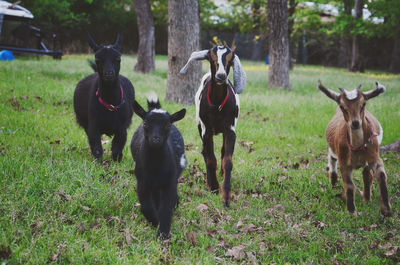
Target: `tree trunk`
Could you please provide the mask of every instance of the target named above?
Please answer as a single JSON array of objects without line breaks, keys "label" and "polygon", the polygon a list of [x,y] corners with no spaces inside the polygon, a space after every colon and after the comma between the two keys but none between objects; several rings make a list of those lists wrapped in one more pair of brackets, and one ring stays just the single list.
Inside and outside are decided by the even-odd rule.
[{"label": "tree trunk", "polygon": [[380,149],[381,151],[388,152],[400,152],[400,139],[395,142],[391,144],[385,146],[381,146]]},{"label": "tree trunk", "polygon": [[289,82],[289,50],[288,25],[287,0],[268,0],[268,15],[269,37],[269,59],[268,82],[268,88],[283,88],[289,90],[291,89]]},{"label": "tree trunk", "polygon": [[201,62],[193,62],[185,76],[178,73],[189,58],[191,53],[200,49],[200,21],[198,0],[168,0],[168,65],[167,84],[166,101],[173,101],[188,105],[194,103],[194,97],[201,80],[202,68]]},{"label": "tree trunk", "polygon": [[[352,53],[350,71],[353,72],[363,72],[362,64],[360,54],[360,35],[356,34],[353,38],[352,43]],[[362,18],[363,0],[355,0],[355,6],[354,4],[355,14],[355,21],[360,20],[362,20]]]},{"label": "tree trunk", "polygon": [[393,73],[400,73],[400,27],[398,27],[396,36],[395,37],[394,45],[393,48],[392,52],[391,61],[389,68],[389,71]]},{"label": "tree trunk", "polygon": [[137,18],[137,22],[139,34],[139,44],[137,56],[137,62],[134,68],[134,71],[139,72],[147,73],[155,69],[155,47],[154,26],[153,17],[151,11],[150,5],[148,0],[133,0],[135,12]]},{"label": "tree trunk", "polygon": [[[349,27],[345,27],[344,32],[343,32],[340,40],[340,44],[338,60],[338,65],[345,68],[350,69],[351,48],[351,38],[349,37],[350,33],[350,31]],[[344,14],[347,16],[351,16],[352,2],[352,0],[345,0],[343,1],[344,5]]]},{"label": "tree trunk", "polygon": [[295,43],[293,39],[291,37],[292,31],[293,33],[294,22],[294,18],[293,16],[295,12],[297,4],[295,1],[296,0],[289,0],[288,19],[288,28],[289,48],[289,69],[292,70],[294,66],[293,57],[294,59],[295,53]]}]

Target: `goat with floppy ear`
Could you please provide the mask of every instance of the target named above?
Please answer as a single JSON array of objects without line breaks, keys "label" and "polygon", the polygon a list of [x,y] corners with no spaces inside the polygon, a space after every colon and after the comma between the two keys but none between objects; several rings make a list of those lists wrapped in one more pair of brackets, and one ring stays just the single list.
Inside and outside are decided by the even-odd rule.
[{"label": "goat with floppy ear", "polygon": [[104,133],[109,136],[114,136],[112,142],[112,159],[119,161],[122,159],[122,151],[126,142],[127,130],[130,124],[133,113],[132,103],[135,98],[134,88],[131,82],[125,77],[119,74],[120,69],[122,36],[119,34],[114,45],[105,46],[96,44],[92,37],[88,33],[88,40],[89,46],[95,51],[95,64],[91,62],[91,66],[96,72],[81,80],[77,85],[74,94],[74,108],[78,124],[83,127],[88,137],[89,143],[93,157],[97,160],[101,160],[103,153],[101,142],[101,137]]},{"label": "goat with floppy ear", "polygon": [[158,236],[162,239],[170,237],[170,230],[173,212],[174,207],[178,204],[177,186],[177,181],[186,165],[186,160],[184,152],[184,142],[179,130],[172,124],[180,120],[185,116],[186,110],[184,109],[172,114],[162,109],[157,97],[154,93],[152,96],[148,97],[148,110],[147,112],[134,100],[133,107],[136,114],[143,119],[143,122],[135,132],[131,142],[131,150],[133,158],[135,162],[135,173],[137,181],[137,193],[141,206],[141,211],[147,220],[155,226],[159,225]]},{"label": "goat with floppy ear", "polygon": [[[221,190],[223,205],[228,207],[231,199],[231,172],[233,167],[232,158],[234,150],[236,135],[235,131],[240,109],[239,94],[243,92],[246,82],[246,75],[242,67],[238,56],[228,46],[216,46],[208,50],[197,51],[192,53],[185,66],[181,69],[180,73],[184,75],[187,71],[191,62],[195,60],[208,60],[210,63],[210,72],[203,76],[200,86],[195,96],[196,114],[196,119],[198,126],[199,133],[203,143],[203,148],[202,152],[205,162],[207,170],[207,175],[206,182],[211,191],[219,192],[220,188],[216,175],[217,164],[214,152],[213,136],[222,133],[223,135],[223,145],[221,151],[221,171],[224,175],[224,179]],[[228,80],[229,71],[232,66],[233,72],[234,85]]]},{"label": "goat with floppy ear", "polygon": [[363,168],[362,174],[364,186],[362,196],[365,201],[370,201],[371,195],[371,188],[374,176],[379,185],[380,211],[385,216],[391,216],[392,214],[387,185],[387,176],[385,171],[383,162],[379,155],[379,146],[382,140],[383,130],[378,120],[369,112],[365,108],[367,101],[386,91],[385,87],[376,81],[376,89],[366,92],[361,92],[361,85],[351,91],[340,88],[341,94],[326,88],[318,80],[318,88],[326,95],[337,103],[338,107],[334,116],[328,125],[325,133],[329,148],[328,157],[328,174],[333,187],[338,182],[337,167],[337,162],[341,172],[348,213],[356,216],[355,197],[355,186],[353,182],[353,170]]}]

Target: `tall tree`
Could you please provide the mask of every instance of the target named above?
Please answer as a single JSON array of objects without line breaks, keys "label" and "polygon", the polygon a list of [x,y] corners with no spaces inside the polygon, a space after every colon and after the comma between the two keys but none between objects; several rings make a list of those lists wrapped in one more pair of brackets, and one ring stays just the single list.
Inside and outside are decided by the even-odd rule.
[{"label": "tall tree", "polygon": [[289,82],[289,47],[288,24],[288,19],[287,0],[268,0],[268,15],[269,37],[269,54],[268,87],[283,88],[289,90],[291,89]]},{"label": "tall tree", "polygon": [[147,73],[155,69],[155,46],[154,25],[153,18],[149,2],[148,0],[133,0],[133,3],[136,15],[139,34],[139,42],[137,58],[137,62],[134,68],[134,71],[139,72]]},{"label": "tall tree", "polygon": [[167,85],[166,100],[173,101],[185,104],[193,104],[196,90],[199,85],[201,77],[201,62],[194,62],[190,67],[187,75],[180,75],[179,71],[185,64],[192,52],[200,49],[200,22],[198,0],[168,0],[168,64]]},{"label": "tall tree", "polygon": [[[360,53],[360,35],[356,33],[353,37],[352,44],[352,53],[350,69],[348,69],[352,72],[362,72],[363,68]],[[363,0],[355,0],[354,8],[355,10],[355,17],[354,15],[355,21],[355,25],[357,25],[357,21],[358,21],[362,20],[363,2]]]},{"label": "tall tree", "polygon": [[[338,60],[339,66],[344,67],[348,69],[350,68],[350,62],[349,58],[351,57],[351,44],[350,31],[350,27],[342,27],[343,31],[340,35],[340,46]],[[343,18],[348,21],[350,17],[351,19],[352,0],[343,0],[343,13],[342,18]]]}]

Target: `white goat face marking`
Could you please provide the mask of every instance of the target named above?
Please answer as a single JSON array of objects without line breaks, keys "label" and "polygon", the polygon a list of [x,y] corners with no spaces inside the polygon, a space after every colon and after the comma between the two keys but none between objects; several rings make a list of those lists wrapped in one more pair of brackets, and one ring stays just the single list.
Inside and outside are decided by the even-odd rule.
[{"label": "white goat face marking", "polygon": [[180,165],[182,169],[185,168],[186,164],[186,159],[184,154],[183,153],[180,159]]},{"label": "white goat face marking", "polygon": [[168,112],[162,109],[152,109],[151,112],[156,113],[164,114]]},{"label": "white goat face marking", "polygon": [[353,100],[357,98],[358,96],[358,91],[359,90],[355,89],[351,91],[344,90],[345,95],[348,100]]},{"label": "white goat face marking", "polygon": [[[216,75],[220,74],[224,74],[227,75],[227,74],[225,70],[225,65],[222,59],[223,55],[227,52],[227,49],[223,46],[218,46],[217,54],[218,62],[218,68],[216,74]],[[226,77],[225,82],[226,84],[228,79]]]}]

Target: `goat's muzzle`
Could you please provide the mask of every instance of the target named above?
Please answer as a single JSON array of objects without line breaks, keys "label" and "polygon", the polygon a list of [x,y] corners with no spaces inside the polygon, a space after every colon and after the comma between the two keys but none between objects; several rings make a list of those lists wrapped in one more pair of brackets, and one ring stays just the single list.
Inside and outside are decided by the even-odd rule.
[{"label": "goat's muzzle", "polygon": [[351,122],[351,128],[352,130],[356,130],[360,129],[360,122],[357,120],[355,120]]},{"label": "goat's muzzle", "polygon": [[114,70],[110,70],[105,72],[104,72],[103,76],[104,80],[109,81],[113,81],[115,78],[115,72]]},{"label": "goat's muzzle", "polygon": [[218,73],[217,75],[216,73],[215,79],[217,83],[218,84],[220,85],[225,83],[226,81],[227,75],[224,73]]}]

